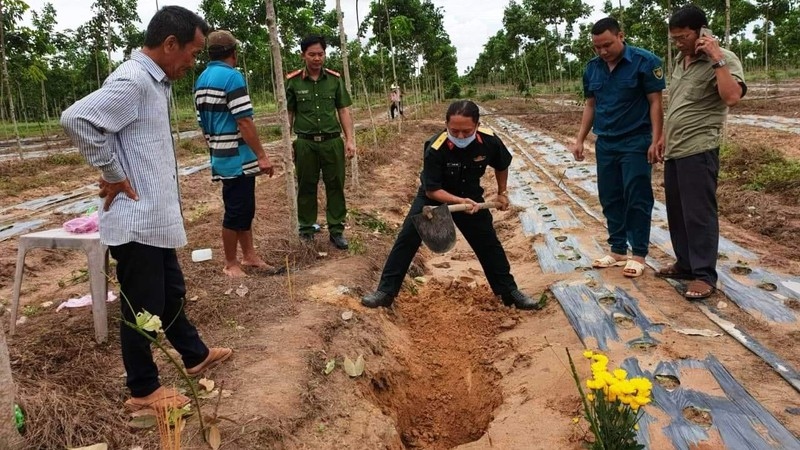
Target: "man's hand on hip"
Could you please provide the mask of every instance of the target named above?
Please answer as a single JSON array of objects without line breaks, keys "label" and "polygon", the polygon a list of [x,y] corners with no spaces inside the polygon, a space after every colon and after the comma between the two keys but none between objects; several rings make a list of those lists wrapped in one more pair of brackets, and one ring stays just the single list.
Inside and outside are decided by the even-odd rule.
[{"label": "man's hand on hip", "polygon": [[105,199],[104,206],[104,211],[108,211],[115,197],[121,192],[126,194],[131,199],[135,201],[139,200],[138,194],[133,189],[128,179],[127,178],[119,182],[114,183],[108,182],[101,178],[99,182],[100,188],[99,197]]}]

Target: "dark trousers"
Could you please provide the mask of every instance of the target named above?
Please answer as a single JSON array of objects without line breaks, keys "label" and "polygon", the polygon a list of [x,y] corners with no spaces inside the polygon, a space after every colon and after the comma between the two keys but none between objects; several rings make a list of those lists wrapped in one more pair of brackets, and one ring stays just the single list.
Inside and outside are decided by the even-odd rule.
[{"label": "dark trousers", "polygon": [[719,148],[683,158],[666,160],[664,170],[664,176],[667,216],[672,245],[677,258],[676,266],[679,271],[690,273],[696,278],[716,287],[717,280],[716,263],[718,258],[719,228],[716,193],[719,168]]},{"label": "dark trousers", "polygon": [[344,142],[340,137],[320,142],[299,138],[293,142],[295,154],[296,171],[298,184],[298,210],[299,232],[303,234],[311,234],[315,232],[314,225],[317,220],[317,192],[321,171],[325,189],[327,202],[326,209],[326,219],[329,231],[333,235],[342,234],[344,230],[344,222],[347,214],[344,189],[345,183],[345,159]]},{"label": "dark trousers", "polygon": [[403,113],[403,112],[399,102],[392,102],[390,106],[390,115],[391,119],[394,119],[395,117],[396,112],[400,114],[402,117]]},{"label": "dark trousers", "polygon": [[[510,266],[503,248],[497,237],[492,221],[492,214],[487,210],[482,210],[475,214],[453,213],[453,219],[455,224],[461,232],[477,256],[493,292],[497,295],[506,294],[518,288],[510,271]],[[401,289],[403,280],[414,257],[422,242],[421,238],[411,220],[411,216],[421,213],[423,208],[427,204],[435,205],[436,203],[419,194],[415,199],[391,250],[384,267],[379,284],[378,290],[391,295],[397,295]]]},{"label": "dark trousers", "polygon": [[[183,308],[186,288],[183,275],[174,249],[165,249],[132,242],[123,245],[110,247],[110,253],[117,262],[117,277],[120,284],[122,316],[124,320],[136,324],[135,313],[146,311],[161,318],[167,339],[180,354],[186,367],[193,367],[203,362],[210,352],[200,338],[195,327],[186,317]],[[125,324],[121,323],[121,344],[124,367],[127,373],[127,385],[133,397],[143,397],[153,392],[160,386],[157,367],[153,359],[150,341]]]},{"label": "dark trousers", "polygon": [[599,199],[607,222],[608,234],[608,243],[612,252],[623,255],[627,254],[629,243],[634,256],[647,257],[648,251],[652,210],[654,203],[651,181],[652,166],[647,162],[647,152],[652,137],[648,133],[619,138],[608,138],[598,137],[596,144],[597,171]]}]

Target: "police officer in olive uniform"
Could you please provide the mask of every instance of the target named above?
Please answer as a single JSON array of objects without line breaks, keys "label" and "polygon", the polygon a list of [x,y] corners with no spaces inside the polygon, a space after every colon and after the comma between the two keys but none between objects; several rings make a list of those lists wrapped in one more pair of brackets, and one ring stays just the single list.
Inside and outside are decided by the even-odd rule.
[{"label": "police officer in olive uniform", "polygon": [[[339,249],[348,249],[348,242],[343,236],[346,207],[344,192],[345,178],[345,156],[352,157],[355,153],[355,138],[349,106],[353,103],[338,72],[324,68],[326,42],[322,36],[309,36],[301,41],[301,55],[307,66],[287,75],[287,105],[291,126],[298,138],[293,143],[298,184],[298,216],[300,237],[311,242],[316,231],[314,226],[317,219],[317,188],[321,170],[327,198],[326,217],[331,242]],[[344,130],[345,140],[340,137]]]},{"label": "police officer in olive uniform", "polygon": [[422,241],[410,218],[421,213],[424,205],[457,204],[468,204],[473,206],[466,214],[458,213],[453,215],[454,222],[474,251],[479,260],[493,292],[501,297],[506,306],[515,306],[520,309],[538,309],[539,305],[518,289],[510,270],[510,265],[492,224],[492,214],[487,210],[479,210],[477,204],[484,201],[480,180],[488,166],[494,167],[499,191],[497,200],[501,205],[500,210],[507,209],[508,203],[506,187],[509,167],[512,156],[502,142],[491,130],[479,127],[479,110],[475,103],[464,99],[451,104],[446,115],[447,130],[431,137],[424,145],[424,165],[420,176],[421,186],[385,264],[377,291],[362,298],[362,305],[373,308],[390,306],[400,290],[405,275]]}]

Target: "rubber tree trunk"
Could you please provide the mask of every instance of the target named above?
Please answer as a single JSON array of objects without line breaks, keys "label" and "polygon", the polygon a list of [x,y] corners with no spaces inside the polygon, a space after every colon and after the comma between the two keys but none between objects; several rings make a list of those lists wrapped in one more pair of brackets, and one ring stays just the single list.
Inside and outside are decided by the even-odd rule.
[{"label": "rubber tree trunk", "polygon": [[2,80],[4,84],[4,89],[8,98],[9,112],[9,116],[12,122],[14,133],[17,143],[19,159],[23,159],[22,147],[15,112],[12,91],[9,79],[5,49],[4,10],[3,0],[0,0],[0,59],[2,59]]},{"label": "rubber tree trunk", "polygon": [[345,83],[346,88],[348,92],[352,92],[352,88],[349,67],[348,58],[347,39],[343,23],[343,14],[341,8],[341,4],[340,0],[336,0],[336,6],[338,26],[340,37],[341,49],[341,53]]},{"label": "rubber tree trunk", "polygon": [[[667,42],[667,80],[669,81],[671,77],[673,69],[673,50],[672,41],[669,34],[669,29],[667,26],[666,44]],[[671,0],[667,0],[667,21],[672,11],[672,5]]]},{"label": "rubber tree trunk", "polygon": [[[353,93],[350,75],[348,57],[347,40],[343,23],[343,14],[341,8],[341,4],[340,0],[336,0],[336,8],[338,27],[340,36],[342,63],[346,89],[349,93]],[[351,160],[351,182],[354,188],[358,188],[359,184],[359,176],[358,157],[357,152]],[[370,118],[372,115],[368,96],[365,88],[365,98],[370,109]],[[362,82],[363,80],[363,70],[359,70],[362,72]],[[354,116],[351,120],[355,121]],[[352,118],[352,109],[351,116]],[[374,122],[373,129],[374,131]]]},{"label": "rubber tree trunk", "polygon": [[391,59],[392,65],[393,83],[399,86],[396,70],[395,53],[395,49],[393,43],[393,37],[391,27],[391,19],[388,10],[388,6],[385,0],[383,2],[383,3],[387,20],[387,30],[389,38],[390,43]]},{"label": "rubber tree trunk", "polygon": [[292,153],[291,128],[288,115],[286,94],[283,75],[284,71],[278,34],[274,4],[274,0],[266,0],[266,15],[275,72],[275,88],[277,96],[278,114],[281,120],[283,159],[285,169],[287,198],[290,210],[290,234],[299,237],[298,230],[297,190],[295,179],[295,170]]},{"label": "rubber tree trunk", "polygon": [[20,435],[15,426],[14,413],[15,396],[16,390],[13,382],[11,370],[10,361],[3,323],[5,322],[7,316],[0,314],[0,348],[0,450],[15,450],[23,448]]},{"label": "rubber tree trunk", "polygon": [[111,56],[112,50],[112,29],[111,14],[110,7],[106,14],[107,23],[106,38],[107,63],[108,67],[108,75],[110,76],[112,72]]},{"label": "rubber tree trunk", "polygon": [[731,18],[730,14],[731,14],[731,0],[725,0],[725,18],[726,22],[725,27],[725,37],[724,46],[730,50],[730,38]]}]

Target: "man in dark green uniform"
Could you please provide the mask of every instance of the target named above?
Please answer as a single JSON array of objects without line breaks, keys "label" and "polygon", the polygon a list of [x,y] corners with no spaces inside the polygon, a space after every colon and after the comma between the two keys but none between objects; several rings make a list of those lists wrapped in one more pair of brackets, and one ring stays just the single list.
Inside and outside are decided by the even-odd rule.
[{"label": "man in dark green uniform", "polygon": [[[287,75],[287,105],[291,126],[297,138],[293,143],[298,184],[298,213],[300,237],[311,242],[316,231],[314,225],[317,219],[317,189],[321,172],[326,191],[326,218],[331,241],[338,249],[348,249],[348,242],[343,236],[346,207],[344,192],[345,176],[345,156],[352,157],[355,153],[355,138],[349,107],[352,101],[339,74],[324,67],[326,43],[322,36],[309,36],[301,41],[301,55],[307,66]],[[343,130],[346,139],[340,138]]]},{"label": "man in dark green uniform", "polygon": [[466,213],[453,214],[453,220],[477,256],[493,292],[500,297],[506,306],[515,306],[520,309],[538,309],[542,306],[519,290],[511,273],[509,262],[493,227],[492,216],[488,210],[478,210],[478,203],[483,201],[483,190],[480,181],[488,166],[494,168],[497,182],[498,194],[496,201],[501,204],[500,210],[505,210],[509,205],[507,194],[508,168],[513,157],[501,140],[489,129],[479,128],[479,110],[475,103],[463,99],[451,104],[446,114],[446,130],[430,138],[424,145],[424,160],[420,188],[385,264],[377,291],[362,298],[362,305],[372,308],[390,306],[399,292],[405,275],[422,241],[410,218],[421,213],[424,205],[457,204],[473,205]]}]

